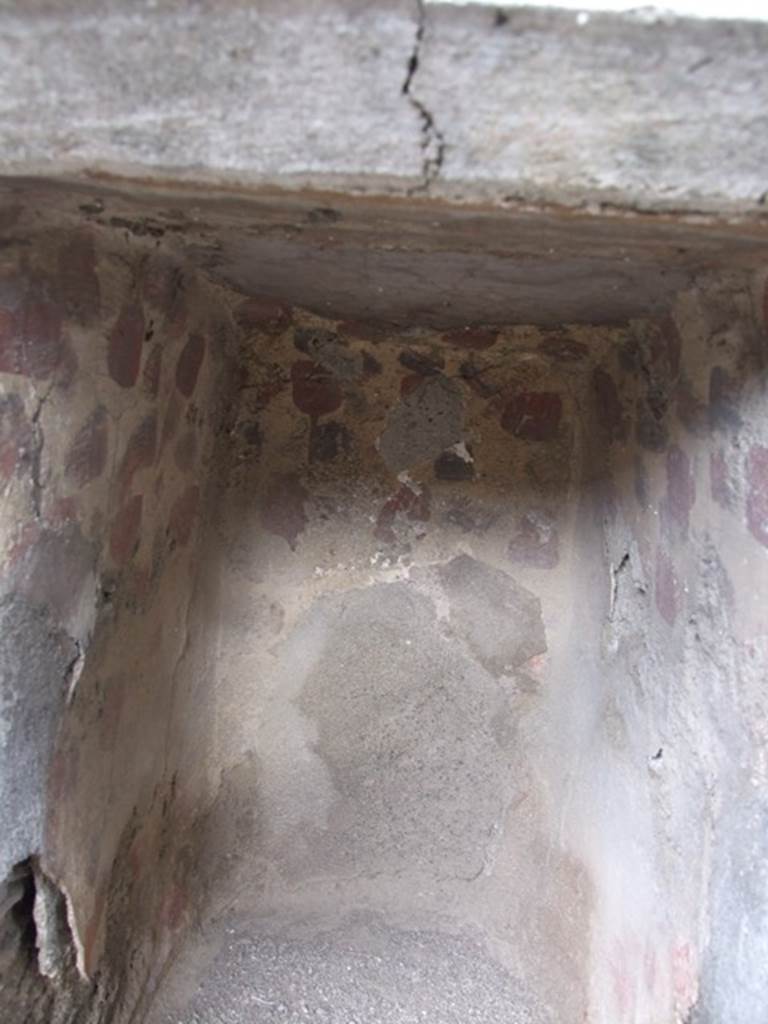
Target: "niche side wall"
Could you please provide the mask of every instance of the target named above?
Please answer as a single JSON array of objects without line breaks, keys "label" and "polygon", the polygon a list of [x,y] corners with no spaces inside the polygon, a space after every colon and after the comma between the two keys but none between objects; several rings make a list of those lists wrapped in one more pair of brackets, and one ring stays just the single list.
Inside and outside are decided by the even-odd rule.
[{"label": "niche side wall", "polygon": [[189,914],[184,888],[194,865],[185,847],[185,832],[205,805],[204,758],[191,755],[195,744],[179,708],[194,697],[198,669],[186,662],[189,630],[196,626],[191,604],[196,568],[194,553],[212,451],[228,384],[225,355],[233,327],[214,292],[151,239],[127,231],[51,229],[36,234],[33,213],[3,224],[10,242],[0,256],[0,587],[2,702],[0,877],[6,878],[4,926],[20,972],[32,959],[35,969],[23,972],[24,995],[5,984],[2,997],[21,1001],[35,1020],[97,1019],[131,1010]]},{"label": "niche side wall", "polygon": [[768,585],[768,405],[765,376],[768,336],[765,319],[765,275],[702,274],[676,298],[668,317],[653,324],[633,323],[627,340],[592,376],[599,434],[610,447],[608,485],[588,513],[604,523],[605,577],[609,591],[603,626],[595,641],[593,686],[573,702],[561,733],[569,764],[563,780],[563,833],[593,878],[595,897],[590,956],[590,1021],[617,1024],[665,1020],[750,1022],[761,1018],[767,993],[768,881],[766,874],[766,748],[768,709],[765,688],[766,642],[765,596]]}]

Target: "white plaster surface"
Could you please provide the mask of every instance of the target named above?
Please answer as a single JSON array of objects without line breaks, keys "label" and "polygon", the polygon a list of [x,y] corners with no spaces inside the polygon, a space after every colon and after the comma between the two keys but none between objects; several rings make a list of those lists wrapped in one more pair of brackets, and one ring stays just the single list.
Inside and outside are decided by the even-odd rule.
[{"label": "white plaster surface", "polygon": [[760,214],[766,190],[768,106],[768,26],[758,22],[634,18],[610,13],[575,19],[573,11],[422,4],[405,0],[290,0],[259,3],[117,2],[34,0],[21,6],[7,1],[0,3],[0,173],[110,175],[231,185],[327,188],[379,194],[432,194],[458,201],[531,202]]}]

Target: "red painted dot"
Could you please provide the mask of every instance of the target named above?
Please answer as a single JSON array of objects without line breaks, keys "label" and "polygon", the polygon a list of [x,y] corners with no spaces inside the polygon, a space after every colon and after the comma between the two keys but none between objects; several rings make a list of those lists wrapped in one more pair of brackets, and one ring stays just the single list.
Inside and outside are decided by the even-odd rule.
[{"label": "red painted dot", "polygon": [[294,474],[284,474],[273,477],[264,495],[261,512],[262,523],[271,532],[284,538],[292,549],[296,548],[298,538],[307,524],[305,505],[308,493]]},{"label": "red painted dot", "polygon": [[21,397],[14,393],[0,396],[0,485],[5,485],[18,473],[22,473],[27,466],[27,474],[31,471],[34,446],[34,428],[27,418]]},{"label": "red painted dot", "polygon": [[58,269],[55,283],[56,295],[67,313],[85,322],[97,318],[100,311],[101,295],[100,284],[96,271],[96,257],[93,240],[88,234],[82,233],[71,237],[60,249],[58,255]]},{"label": "red painted dot", "polygon": [[764,546],[768,547],[768,448],[756,444],[750,450],[747,461],[747,471],[748,489],[746,510],[748,527],[753,536]]},{"label": "red painted dot", "polygon": [[68,480],[78,486],[84,486],[100,476],[105,469],[108,451],[108,419],[106,410],[99,406],[77,432],[68,453],[65,466],[65,473]]},{"label": "red painted dot", "polygon": [[126,502],[114,518],[110,530],[110,554],[117,565],[122,566],[126,564],[134,554],[139,542],[143,503],[143,495],[135,495]]},{"label": "red painted dot", "polygon": [[132,482],[136,473],[151,466],[155,457],[157,438],[157,422],[155,414],[151,414],[143,419],[135,429],[127,442],[118,473],[118,485],[122,496],[130,491]]},{"label": "red painted dot", "polygon": [[397,540],[394,528],[395,523],[399,516],[405,516],[409,521],[426,522],[430,519],[431,513],[430,493],[425,486],[417,492],[404,483],[384,504],[377,518],[374,536],[385,543],[393,543]]},{"label": "red painted dot", "polygon": [[502,415],[501,426],[510,433],[523,440],[534,441],[548,441],[557,437],[562,414],[562,401],[559,394],[552,392],[523,392],[514,396],[507,404]]},{"label": "red painted dot", "polygon": [[299,360],[292,365],[291,370],[294,403],[299,410],[314,418],[337,410],[342,402],[342,392],[337,382],[328,371],[313,361]]},{"label": "red painted dot", "polygon": [[710,493],[714,501],[723,508],[730,508],[733,498],[733,491],[730,479],[728,462],[724,450],[720,448],[711,452],[709,457],[710,471]]},{"label": "red painted dot", "polygon": [[145,327],[143,309],[138,301],[130,301],[123,306],[109,336],[107,358],[108,370],[113,380],[120,386],[124,388],[132,387],[138,378]]},{"label": "red painted dot", "polygon": [[179,356],[176,369],[176,385],[181,394],[188,398],[193,394],[197,383],[198,376],[204,360],[206,347],[205,340],[199,333],[193,333],[188,339]]},{"label": "red painted dot", "polygon": [[159,394],[162,365],[162,347],[157,343],[150,352],[146,360],[142,374],[142,382],[143,386],[150,396],[155,397]]},{"label": "red painted dot", "polygon": [[49,377],[59,365],[62,353],[61,314],[59,308],[46,300],[30,295],[15,313],[6,309],[0,310],[0,371],[38,379]]},{"label": "red painted dot", "polygon": [[667,452],[666,461],[667,490],[666,497],[666,508],[673,519],[685,533],[688,529],[690,514],[695,502],[695,481],[690,461],[686,453],[674,444]]},{"label": "red painted dot", "polygon": [[596,410],[599,423],[610,440],[622,440],[626,437],[627,429],[623,407],[613,377],[601,368],[596,366],[592,374],[592,384],[596,402]]},{"label": "red painted dot", "polygon": [[498,337],[498,331],[489,328],[475,327],[466,327],[443,333],[442,338],[443,342],[453,347],[474,350],[486,350],[494,345]]},{"label": "red painted dot", "polygon": [[198,512],[200,497],[200,488],[196,485],[189,485],[175,501],[170,512],[169,525],[169,532],[171,536],[181,547],[189,542]]},{"label": "red painted dot", "polygon": [[280,331],[289,325],[292,320],[292,311],[289,307],[275,300],[264,298],[253,297],[246,300],[238,306],[235,315],[236,323],[246,331],[257,330]]},{"label": "red painted dot", "polygon": [[678,605],[678,582],[673,565],[669,557],[664,551],[660,550],[657,556],[655,583],[655,602],[659,612],[668,625],[673,626],[677,617]]}]

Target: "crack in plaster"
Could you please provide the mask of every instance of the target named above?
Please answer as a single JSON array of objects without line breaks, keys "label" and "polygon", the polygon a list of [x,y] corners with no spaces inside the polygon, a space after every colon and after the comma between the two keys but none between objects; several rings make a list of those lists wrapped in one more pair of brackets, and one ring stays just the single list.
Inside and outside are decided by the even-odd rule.
[{"label": "crack in plaster", "polygon": [[617,564],[611,566],[611,582],[610,601],[609,620],[613,620],[619,595],[619,582],[621,576],[627,568],[630,562],[630,553],[626,551],[620,560]]},{"label": "crack in plaster", "polygon": [[38,403],[30,419],[35,435],[35,444],[30,467],[30,476],[32,487],[31,498],[35,520],[40,521],[42,516],[42,493],[43,489],[42,472],[42,462],[45,437],[40,420],[43,409],[53,390],[56,382],[52,382],[45,392],[39,399]]},{"label": "crack in plaster", "polygon": [[[169,706],[169,711],[166,722],[164,748],[164,760],[162,777],[163,781],[169,777],[170,754],[173,725],[175,719],[174,710],[176,706],[179,677],[184,661],[192,646],[192,640],[191,619],[193,602],[190,596],[186,603],[183,614],[183,627],[184,633],[175,658],[171,674],[171,688]],[[190,587],[190,594],[194,592],[194,587]]]},{"label": "crack in plaster", "polygon": [[439,177],[445,157],[446,144],[444,134],[437,126],[434,116],[425,103],[416,96],[413,89],[413,83],[419,67],[427,17],[425,0],[417,0],[418,18],[413,48],[408,61],[406,75],[402,88],[402,93],[417,114],[421,123],[422,179],[420,184],[408,190],[409,195],[429,190],[433,182]]},{"label": "crack in plaster", "polygon": [[66,699],[67,705],[71,704],[80,678],[85,664],[85,653],[83,644],[80,640],[68,633],[66,634],[75,647],[75,653],[66,668],[64,677],[67,688],[67,695]]}]

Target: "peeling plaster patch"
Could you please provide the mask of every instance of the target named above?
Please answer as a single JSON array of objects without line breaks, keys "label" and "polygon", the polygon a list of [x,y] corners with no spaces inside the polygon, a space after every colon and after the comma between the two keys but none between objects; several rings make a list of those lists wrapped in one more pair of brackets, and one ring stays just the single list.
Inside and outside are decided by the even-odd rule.
[{"label": "peeling plaster patch", "polygon": [[379,440],[379,450],[387,466],[396,473],[435,458],[443,451],[462,441],[463,427],[463,404],[461,390],[457,384],[442,376],[427,377],[412,391],[408,392],[390,412],[386,428]]},{"label": "peeling plaster patch", "polygon": [[310,628],[324,639],[315,656],[302,664],[301,711],[316,724],[317,739],[313,747],[330,772],[337,796],[329,817],[330,828],[317,830],[311,843],[314,869],[389,875],[426,865],[437,878],[475,878],[484,869],[486,848],[494,841],[494,824],[499,820],[506,777],[505,759],[494,738],[493,723],[499,708],[495,681],[454,642],[446,641],[430,600],[403,581],[352,589],[316,602],[301,629]]},{"label": "peeling plaster patch", "polygon": [[52,980],[58,979],[64,971],[71,941],[66,909],[66,901],[62,892],[35,862],[33,869],[35,892],[33,909],[38,957],[38,968],[43,976]]},{"label": "peeling plaster patch", "polygon": [[300,327],[294,330],[294,344],[297,349],[340,380],[353,381],[361,377],[363,373],[363,354],[349,351],[339,335],[329,329]]},{"label": "peeling plaster patch", "polygon": [[475,474],[473,457],[467,448],[465,442],[462,441],[444,452],[435,460],[434,469],[437,479],[451,481],[473,480]]},{"label": "peeling plaster patch", "polygon": [[451,451],[462,460],[467,463],[471,463],[474,461],[472,456],[467,447],[465,442],[462,441],[452,446]]},{"label": "peeling plaster patch", "polygon": [[453,631],[464,639],[486,670],[495,675],[513,672],[530,659],[548,651],[539,598],[516,582],[508,573],[485,564],[468,555],[459,555],[437,571],[450,603],[450,624]]}]

